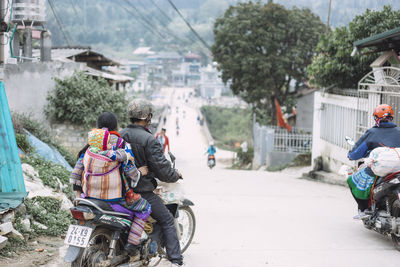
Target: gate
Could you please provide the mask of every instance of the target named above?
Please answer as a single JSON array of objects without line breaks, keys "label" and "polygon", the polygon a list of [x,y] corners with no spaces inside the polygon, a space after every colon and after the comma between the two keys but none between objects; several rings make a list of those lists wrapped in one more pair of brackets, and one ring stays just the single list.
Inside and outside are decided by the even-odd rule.
[{"label": "gate", "polygon": [[358,84],[358,101],[357,105],[358,109],[357,115],[356,134],[357,134],[356,139],[358,139],[364,134],[366,130],[370,128],[374,125],[374,121],[372,117],[372,114],[375,107],[381,104],[387,104],[391,106],[395,112],[394,117],[394,123],[400,126],[400,68],[392,67],[381,67],[379,68],[375,68],[369,73],[362,78]]}]

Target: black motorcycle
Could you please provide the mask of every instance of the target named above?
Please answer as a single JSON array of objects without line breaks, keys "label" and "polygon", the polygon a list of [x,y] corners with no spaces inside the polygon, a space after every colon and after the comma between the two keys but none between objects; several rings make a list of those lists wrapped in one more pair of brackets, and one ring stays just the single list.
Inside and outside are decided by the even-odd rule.
[{"label": "black motorcycle", "polygon": [[[368,229],[373,230],[381,234],[391,236],[395,248],[400,251],[400,172],[396,172],[383,177],[377,177],[371,188],[371,195],[369,200],[370,204],[370,210],[366,212],[367,216],[362,219],[364,226]],[[350,145],[354,145],[354,141],[350,138],[346,136],[346,140]]]},{"label": "black motorcycle", "polygon": [[[162,231],[161,226],[150,216],[146,222],[139,247],[140,253],[134,256],[129,256],[124,249],[128,237],[130,226],[132,221],[128,219],[130,215],[122,212],[115,211],[109,203],[101,200],[77,198],[78,205],[70,209],[72,216],[77,220],[77,224],[70,225],[64,242],[69,245],[67,252],[64,258],[65,262],[70,262],[73,267],[95,267],[121,266],[129,267],[148,266],[149,264],[156,265],[166,256]],[[194,235],[196,224],[194,214],[190,206],[194,205],[190,200],[184,198],[164,200],[167,207],[174,217],[178,236],[180,243],[182,253],[186,251],[190,244]],[[173,163],[175,158],[171,156]],[[168,196],[174,195],[169,192]]]},{"label": "black motorcycle", "polygon": [[215,156],[213,155],[208,155],[207,164],[210,169],[212,169],[216,164]]}]

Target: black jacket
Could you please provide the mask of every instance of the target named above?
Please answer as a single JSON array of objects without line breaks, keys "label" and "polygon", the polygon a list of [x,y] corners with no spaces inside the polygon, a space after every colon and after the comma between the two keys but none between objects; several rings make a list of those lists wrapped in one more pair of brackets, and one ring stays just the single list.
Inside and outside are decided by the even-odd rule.
[{"label": "black jacket", "polygon": [[157,186],[156,178],[164,182],[170,182],[168,183],[176,182],[179,178],[178,174],[172,167],[170,162],[164,156],[161,145],[153,135],[145,127],[138,125],[131,125],[119,132],[124,139],[124,140],[130,144],[135,158],[135,164],[137,168],[145,165],[148,166],[149,172],[147,176],[142,176],[139,181],[138,185],[134,189],[135,192],[152,192]]}]

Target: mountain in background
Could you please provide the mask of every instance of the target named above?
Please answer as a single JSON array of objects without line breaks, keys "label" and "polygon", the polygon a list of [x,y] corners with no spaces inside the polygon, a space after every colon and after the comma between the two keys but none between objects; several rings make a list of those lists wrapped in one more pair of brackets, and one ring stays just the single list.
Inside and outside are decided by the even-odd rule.
[{"label": "mountain in background", "polygon": [[[132,52],[139,46],[150,46],[155,51],[174,51],[181,53],[192,51],[199,53],[205,58],[210,57],[210,53],[206,46],[213,44],[213,25],[216,18],[223,15],[228,7],[242,1],[234,0],[172,0],[179,11],[201,37],[202,41],[198,39],[167,0],[49,0],[46,2],[52,2],[54,9],[47,3],[46,11],[47,15],[47,28],[51,31],[53,46],[89,46],[108,55],[123,58],[134,59]],[[331,27],[337,27],[346,25],[357,15],[364,13],[367,8],[379,10],[385,5],[390,5],[395,9],[400,9],[400,1],[390,0],[358,0],[354,1],[342,0],[332,0],[330,23]],[[281,4],[288,8],[295,6],[302,8],[309,8],[320,17],[323,22],[327,23],[329,0],[275,0],[272,2]],[[59,24],[55,18],[53,10],[58,18]]]}]

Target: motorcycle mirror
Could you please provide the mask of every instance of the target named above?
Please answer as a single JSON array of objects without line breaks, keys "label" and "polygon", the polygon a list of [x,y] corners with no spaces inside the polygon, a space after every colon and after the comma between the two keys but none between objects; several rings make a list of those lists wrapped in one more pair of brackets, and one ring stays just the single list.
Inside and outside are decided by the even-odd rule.
[{"label": "motorcycle mirror", "polygon": [[356,145],[355,144],[354,140],[350,137],[349,136],[345,136],[345,139],[348,144],[352,146]]}]

